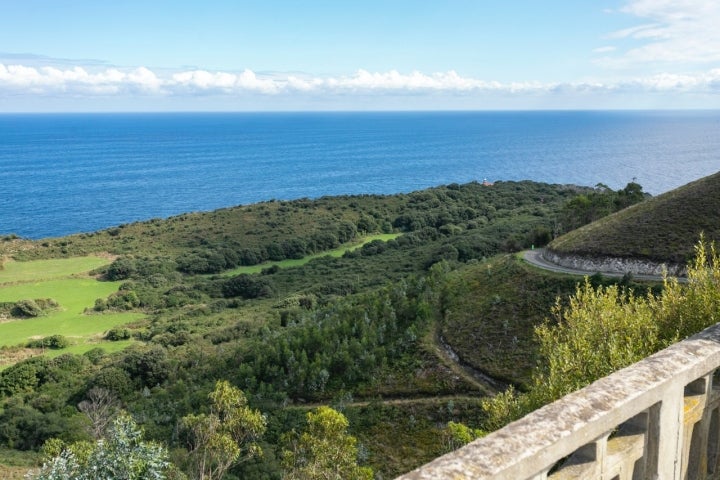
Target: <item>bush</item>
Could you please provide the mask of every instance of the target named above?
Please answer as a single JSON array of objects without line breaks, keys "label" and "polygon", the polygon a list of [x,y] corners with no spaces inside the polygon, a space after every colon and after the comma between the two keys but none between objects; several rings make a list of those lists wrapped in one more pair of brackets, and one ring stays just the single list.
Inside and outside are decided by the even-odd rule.
[{"label": "bush", "polygon": [[270,281],[264,278],[246,274],[243,274],[233,277],[224,283],[222,287],[222,293],[225,298],[237,297],[239,296],[248,299],[267,297],[272,296],[273,290]]},{"label": "bush", "polygon": [[55,335],[48,336],[41,339],[32,340],[27,343],[27,348],[41,348],[60,349],[67,348],[70,344],[69,340],[62,335],[57,334]]},{"label": "bush", "polygon": [[171,365],[168,359],[167,351],[158,345],[150,348],[129,350],[123,360],[122,367],[129,376],[135,380],[137,386],[141,387],[145,386],[152,387],[162,384],[169,376],[171,372]]},{"label": "bush", "polygon": [[361,247],[360,251],[361,255],[366,256],[370,256],[382,253],[386,250],[387,246],[386,242],[379,240],[374,240],[368,243],[367,243]]},{"label": "bush", "polygon": [[38,373],[45,366],[38,361],[32,359],[18,363],[9,367],[0,373],[0,394],[11,396],[19,393],[33,391],[39,383]]},{"label": "bush", "polygon": [[117,341],[126,340],[131,338],[131,333],[129,329],[121,327],[113,327],[106,333],[105,338],[110,341]]},{"label": "bush", "polygon": [[96,347],[84,353],[83,356],[89,360],[93,365],[98,365],[101,360],[106,356],[105,350],[99,347]]},{"label": "bush", "polygon": [[134,259],[126,257],[121,257],[112,262],[112,263],[108,268],[105,274],[105,278],[110,281],[116,281],[125,280],[131,277],[136,271]]},{"label": "bush", "polygon": [[127,394],[133,390],[133,384],[129,374],[124,370],[118,367],[112,366],[101,369],[90,382],[90,387],[96,387],[108,390],[116,394],[121,397]]},{"label": "bush", "polygon": [[22,318],[31,318],[39,316],[43,314],[42,308],[38,305],[36,301],[29,299],[21,300],[15,303],[15,305],[11,311],[11,315]]},{"label": "bush", "polygon": [[122,311],[132,310],[134,308],[139,307],[141,303],[136,293],[131,290],[120,290],[112,294],[106,299],[99,298],[95,300],[93,310],[97,312],[102,312],[107,310]]}]

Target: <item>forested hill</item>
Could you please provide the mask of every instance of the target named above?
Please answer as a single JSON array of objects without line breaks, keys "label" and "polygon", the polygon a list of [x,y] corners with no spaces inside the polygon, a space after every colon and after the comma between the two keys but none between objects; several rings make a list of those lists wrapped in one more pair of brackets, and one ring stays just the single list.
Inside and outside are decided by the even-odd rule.
[{"label": "forested hill", "polygon": [[19,241],[0,243],[0,253],[13,254],[23,259],[63,256],[73,256],[97,252],[107,252],[113,254],[185,255],[191,252],[209,259],[211,270],[224,268],[218,256],[223,256],[226,266],[249,265],[264,261],[301,257],[306,254],[328,249],[367,233],[396,231],[417,232],[429,228],[447,236],[493,224],[506,232],[504,241],[518,245],[528,244],[530,232],[521,227],[517,229],[503,221],[511,218],[514,224],[520,217],[548,232],[556,218],[547,217],[577,194],[592,190],[573,186],[550,185],[526,181],[522,182],[498,182],[489,187],[475,182],[462,185],[454,184],[405,194],[323,197],[315,200],[271,201],[201,213],[188,213],[166,219],[158,219],[122,225],[93,233],[85,233],[30,243]]},{"label": "forested hill", "polygon": [[694,256],[694,248],[702,232],[707,240],[720,241],[720,172],[718,172],[591,223],[554,240],[548,247],[559,253],[598,257],[606,256],[645,259],[657,262],[667,262],[683,265]]}]

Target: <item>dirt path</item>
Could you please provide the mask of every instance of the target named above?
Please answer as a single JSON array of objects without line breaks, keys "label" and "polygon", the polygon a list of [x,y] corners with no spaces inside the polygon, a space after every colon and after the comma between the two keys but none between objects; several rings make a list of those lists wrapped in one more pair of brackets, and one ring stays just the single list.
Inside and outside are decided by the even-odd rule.
[{"label": "dirt path", "polygon": [[[446,403],[450,401],[471,401],[480,400],[484,396],[458,395],[441,395],[435,396],[385,398],[369,400],[354,401],[341,403],[341,407],[364,407],[376,403],[380,403],[386,405],[405,405],[435,403]],[[327,405],[331,402],[314,402],[303,404],[295,404],[285,407],[290,409],[309,410]]]}]

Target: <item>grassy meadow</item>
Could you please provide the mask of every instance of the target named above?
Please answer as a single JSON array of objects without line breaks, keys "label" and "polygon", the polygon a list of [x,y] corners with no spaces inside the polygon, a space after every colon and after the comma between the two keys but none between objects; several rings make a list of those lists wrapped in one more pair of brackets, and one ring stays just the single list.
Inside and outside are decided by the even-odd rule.
[{"label": "grassy meadow", "polygon": [[93,347],[87,343],[114,326],[131,322],[141,317],[139,313],[115,313],[96,315],[83,313],[86,308],[91,308],[96,298],[104,298],[118,290],[120,282],[100,282],[86,273],[107,264],[109,259],[94,256],[84,257],[23,262],[6,261],[0,273],[0,302],[14,302],[25,299],[51,298],[59,304],[59,308],[46,312],[40,316],[32,318],[11,318],[0,321],[0,346],[12,346],[21,345],[32,339],[57,334],[67,337],[75,344],[72,348],[75,354]]},{"label": "grassy meadow", "polygon": [[0,284],[36,282],[42,280],[47,280],[57,278],[63,278],[81,274],[102,266],[109,263],[108,259],[96,256],[89,256],[85,257],[66,258],[27,262],[9,261],[0,262]]},{"label": "grassy meadow", "polygon": [[222,276],[232,276],[242,274],[249,274],[260,273],[263,269],[275,266],[282,268],[289,268],[302,266],[314,259],[330,256],[331,257],[340,257],[349,251],[353,251],[373,241],[378,240],[386,242],[394,239],[400,236],[400,233],[390,233],[386,234],[377,234],[364,237],[359,241],[350,244],[346,244],[334,249],[310,255],[305,256],[299,259],[288,259],[280,261],[262,263],[257,265],[243,266],[224,272]]}]

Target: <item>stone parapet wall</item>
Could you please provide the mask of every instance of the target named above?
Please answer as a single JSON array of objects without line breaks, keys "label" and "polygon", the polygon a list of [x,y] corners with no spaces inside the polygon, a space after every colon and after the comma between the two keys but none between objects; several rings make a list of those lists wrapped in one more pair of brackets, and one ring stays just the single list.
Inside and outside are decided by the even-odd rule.
[{"label": "stone parapet wall", "polygon": [[686,276],[686,269],[683,265],[653,262],[648,260],[642,260],[626,258],[608,257],[592,257],[554,252],[546,249],[541,256],[548,262],[564,267],[590,272],[594,272],[618,274],[648,275],[661,276],[665,270],[671,276]]},{"label": "stone parapet wall", "polygon": [[502,480],[561,480],[574,478],[605,480],[647,480],[720,479],[720,323],[702,332],[562,398],[483,438],[469,444],[399,478],[403,480],[471,479]]}]

